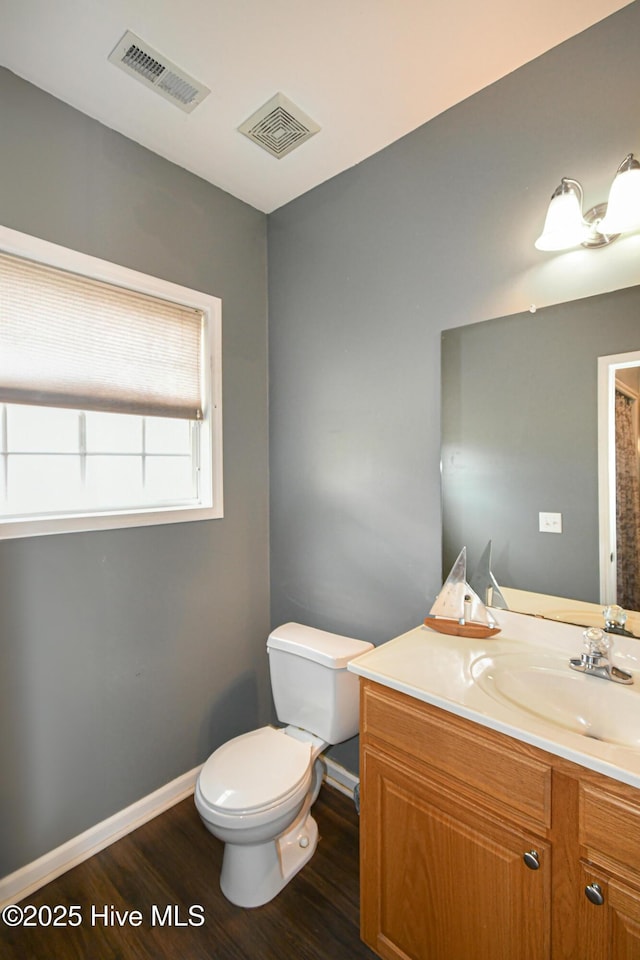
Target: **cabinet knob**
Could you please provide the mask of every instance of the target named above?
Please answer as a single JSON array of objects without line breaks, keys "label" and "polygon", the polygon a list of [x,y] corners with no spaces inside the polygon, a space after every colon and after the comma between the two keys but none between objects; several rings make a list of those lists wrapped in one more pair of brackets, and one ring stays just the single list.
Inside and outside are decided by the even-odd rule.
[{"label": "cabinet knob", "polygon": [[590,902],[596,905],[604,905],[604,896],[601,888],[599,884],[594,882],[586,886],[585,893]]},{"label": "cabinet knob", "polygon": [[524,853],[523,858],[524,862],[528,868],[532,870],[536,870],[540,868],[540,864],[538,852],[536,850],[532,850]]}]

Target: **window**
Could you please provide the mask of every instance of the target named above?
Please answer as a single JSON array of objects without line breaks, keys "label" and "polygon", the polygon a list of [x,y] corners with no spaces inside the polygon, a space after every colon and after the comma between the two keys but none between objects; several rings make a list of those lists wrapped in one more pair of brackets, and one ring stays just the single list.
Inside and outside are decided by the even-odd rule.
[{"label": "window", "polygon": [[216,518],[222,516],[221,315],[219,299],[148,276],[0,227],[0,538],[93,529]]}]

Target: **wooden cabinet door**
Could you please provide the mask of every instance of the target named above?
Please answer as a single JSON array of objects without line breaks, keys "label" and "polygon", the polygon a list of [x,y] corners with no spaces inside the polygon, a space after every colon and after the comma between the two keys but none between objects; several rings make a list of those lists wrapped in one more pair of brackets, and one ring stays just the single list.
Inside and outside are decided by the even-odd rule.
[{"label": "wooden cabinet door", "polygon": [[589,885],[598,884],[603,900],[602,905],[597,905],[590,901],[585,894],[581,901],[580,916],[580,929],[582,936],[582,960],[638,960],[640,956],[640,892],[615,879],[608,879],[588,864],[583,863],[584,891]]},{"label": "wooden cabinet door", "polygon": [[[550,852],[548,844],[479,814],[423,777],[366,746],[363,751],[362,862],[362,937],[382,958],[409,960],[550,960]],[[541,868],[533,870],[524,865],[523,854],[533,848],[538,854]]]}]

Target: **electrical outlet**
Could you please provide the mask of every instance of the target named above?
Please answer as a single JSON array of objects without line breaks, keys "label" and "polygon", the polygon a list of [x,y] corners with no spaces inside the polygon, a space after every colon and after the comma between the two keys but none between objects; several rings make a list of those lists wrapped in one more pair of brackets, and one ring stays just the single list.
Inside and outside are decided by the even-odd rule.
[{"label": "electrical outlet", "polygon": [[562,533],[562,513],[539,512],[539,531],[545,533]]}]

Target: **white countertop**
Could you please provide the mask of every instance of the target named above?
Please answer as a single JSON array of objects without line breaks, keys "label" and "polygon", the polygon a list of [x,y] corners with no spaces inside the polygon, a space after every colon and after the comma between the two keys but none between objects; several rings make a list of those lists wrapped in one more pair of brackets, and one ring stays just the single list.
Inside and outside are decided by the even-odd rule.
[{"label": "white countertop", "polygon": [[[556,725],[515,706],[496,700],[475,681],[473,673],[481,657],[532,652],[554,657],[562,668],[569,658],[579,656],[583,650],[582,627],[550,622],[516,613],[493,610],[503,632],[492,638],[477,640],[440,634],[424,626],[420,626],[351,661],[348,666],[351,672],[478,723],[636,787],[640,787],[640,744],[630,747],[591,738]],[[584,678],[586,682],[634,692],[638,698],[636,725],[640,725],[640,639],[613,637],[612,662],[634,674],[634,686],[623,686],[592,677]],[[635,700],[627,695],[632,713],[636,713]],[[611,691],[602,691],[602,697],[616,695]],[[596,696],[601,687],[593,687]]]}]

